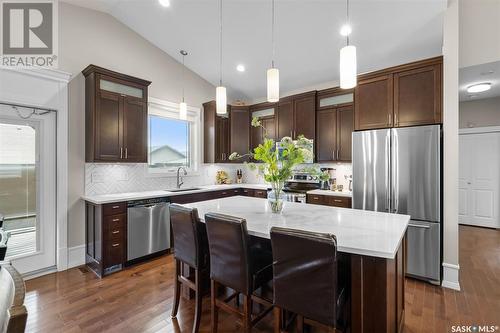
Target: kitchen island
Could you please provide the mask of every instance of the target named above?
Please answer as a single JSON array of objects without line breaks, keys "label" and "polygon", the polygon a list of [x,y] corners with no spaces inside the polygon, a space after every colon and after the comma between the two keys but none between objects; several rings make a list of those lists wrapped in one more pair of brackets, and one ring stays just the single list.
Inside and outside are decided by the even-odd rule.
[{"label": "kitchen island", "polygon": [[197,208],[201,221],[206,213],[212,212],[230,215],[246,219],[249,235],[269,239],[271,227],[275,226],[334,234],[337,238],[337,248],[340,253],[349,257],[350,266],[351,320],[351,332],[402,332],[404,317],[405,252],[406,231],[410,217],[406,215],[400,215],[306,204],[286,202],[282,214],[272,214],[266,199],[236,196],[227,198],[192,203],[185,206]]}]

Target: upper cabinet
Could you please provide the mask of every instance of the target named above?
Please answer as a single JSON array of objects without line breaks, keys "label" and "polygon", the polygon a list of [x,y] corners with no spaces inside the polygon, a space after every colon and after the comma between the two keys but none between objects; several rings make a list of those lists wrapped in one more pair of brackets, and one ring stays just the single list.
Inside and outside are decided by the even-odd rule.
[{"label": "upper cabinet", "polygon": [[[250,121],[249,106],[231,106],[229,118],[230,122],[229,129],[230,136],[229,137],[229,154],[236,152],[241,155],[248,154],[249,150],[250,142]],[[246,161],[249,159],[245,158],[236,162]]]},{"label": "upper cabinet", "polygon": [[271,139],[276,140],[276,115],[277,103],[263,103],[257,104],[250,106],[250,119],[255,117],[259,119],[261,123],[262,127],[255,127],[251,126],[250,131],[250,149],[252,152],[254,148],[263,143],[265,137]]},{"label": "upper cabinet", "polygon": [[338,88],[334,88],[318,92],[317,103],[316,138],[316,158],[317,162],[327,162],[331,161],[344,162],[351,162],[351,157],[352,142],[351,138],[354,125],[353,116],[353,92],[348,90],[342,90]]},{"label": "upper cabinet", "polygon": [[307,138],[311,139],[315,138],[316,106],[316,91],[306,93],[283,98],[278,102],[277,115],[277,141],[286,136],[296,139],[301,135],[303,135]]},{"label": "upper cabinet", "polygon": [[126,162],[147,163],[147,117],[148,87],[151,82],[115,72],[92,65],[82,71],[85,77],[86,131],[86,162]]},{"label": "upper cabinet", "polygon": [[372,73],[365,74],[360,76],[355,91],[355,130],[361,130],[394,127],[400,127],[441,123],[442,105],[442,57],[433,58],[390,68]]},{"label": "upper cabinet", "polygon": [[231,107],[228,104],[228,113],[223,116],[217,115],[216,110],[216,101],[211,101],[203,104],[204,120],[204,163],[229,163],[230,147],[230,122],[229,115],[231,111]]}]

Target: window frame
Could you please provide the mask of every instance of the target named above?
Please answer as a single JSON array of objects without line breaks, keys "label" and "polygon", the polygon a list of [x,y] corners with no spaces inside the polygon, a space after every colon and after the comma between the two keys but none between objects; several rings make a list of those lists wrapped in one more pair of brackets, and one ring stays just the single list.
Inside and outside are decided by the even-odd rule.
[{"label": "window frame", "polygon": [[[150,115],[179,120],[179,104],[150,97],[148,99],[148,140],[147,144],[148,154],[148,163],[145,164],[145,173],[147,177],[175,177],[178,167],[167,167],[151,168],[149,162],[150,137],[149,118]],[[200,138],[201,126],[201,112],[199,108],[188,106],[187,111],[187,120],[190,124],[189,129],[189,145],[190,167],[186,169],[189,176],[199,175],[201,150]]]}]

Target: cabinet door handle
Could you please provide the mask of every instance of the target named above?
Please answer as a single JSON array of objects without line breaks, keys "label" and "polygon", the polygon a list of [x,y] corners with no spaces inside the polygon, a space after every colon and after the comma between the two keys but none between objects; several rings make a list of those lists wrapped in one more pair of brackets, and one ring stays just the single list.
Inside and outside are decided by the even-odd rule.
[{"label": "cabinet door handle", "polygon": [[120,151],[120,159],[123,159],[123,149],[121,146]]},{"label": "cabinet door handle", "polygon": [[391,125],[392,121],[392,117],[390,113],[388,115],[388,125]]},{"label": "cabinet door handle", "polygon": [[332,152],[332,160],[335,160],[335,148]]},{"label": "cabinet door handle", "polygon": [[112,219],[112,222],[117,222],[121,220],[117,218],[116,219]]},{"label": "cabinet door handle", "polygon": [[121,244],[118,243],[114,243],[116,244],[112,244],[112,247],[117,247]]},{"label": "cabinet door handle", "polygon": [[112,231],[112,234],[117,234],[121,231],[118,230],[114,230],[116,231]]},{"label": "cabinet door handle", "polygon": [[430,226],[425,225],[409,224],[407,225],[410,227],[414,227],[424,229],[430,229]]},{"label": "cabinet door handle", "polygon": [[121,207],[117,205],[116,206],[112,206],[112,209],[117,209]]},{"label": "cabinet door handle", "polygon": [[128,148],[125,148],[125,159],[129,158],[128,157]]},{"label": "cabinet door handle", "polygon": [[339,149],[337,149],[336,160],[339,160]]}]

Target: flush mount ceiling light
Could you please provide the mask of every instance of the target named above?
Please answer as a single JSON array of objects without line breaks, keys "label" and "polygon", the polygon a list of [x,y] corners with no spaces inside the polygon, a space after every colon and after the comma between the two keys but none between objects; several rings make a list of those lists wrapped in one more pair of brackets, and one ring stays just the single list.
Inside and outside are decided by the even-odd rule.
[{"label": "flush mount ceiling light", "polygon": [[244,65],[242,64],[238,64],[236,68],[237,71],[240,72],[245,72],[246,69]]},{"label": "flush mount ceiling light", "polygon": [[216,113],[223,115],[227,113],[227,99],[226,88],[222,84],[222,63],[223,65],[222,58],[222,35],[223,37],[222,30],[222,0],[219,0],[219,7],[220,11],[219,16],[220,50],[219,49],[220,62],[219,85],[216,89]]},{"label": "flush mount ceiling light", "polygon": [[346,37],[346,46],[340,50],[340,87],[343,89],[350,89],[355,87],[357,83],[357,66],[356,47],[349,44],[349,36],[352,31],[349,21],[349,0],[346,0],[346,14],[347,22],[341,30],[342,35]]},{"label": "flush mount ceiling light", "polygon": [[164,7],[169,7],[170,5],[170,0],[158,0],[159,4]]},{"label": "flush mount ceiling light", "polygon": [[271,68],[267,70],[267,101],[273,103],[279,101],[279,70],[274,66],[275,52],[275,40],[274,36],[275,16],[275,5],[274,0],[272,0],[272,37],[271,35],[272,43],[272,55]]},{"label": "flush mount ceiling light", "polygon": [[491,83],[478,83],[480,84],[475,84],[468,87],[467,88],[467,92],[470,93],[478,93],[490,90],[491,88]]},{"label": "flush mount ceiling light", "polygon": [[187,105],[185,102],[185,87],[184,89],[185,81],[184,77],[185,67],[185,57],[188,53],[184,50],[181,50],[180,53],[182,56],[182,62],[183,66],[182,73],[182,101],[179,105],[179,117],[182,121],[187,119]]}]

